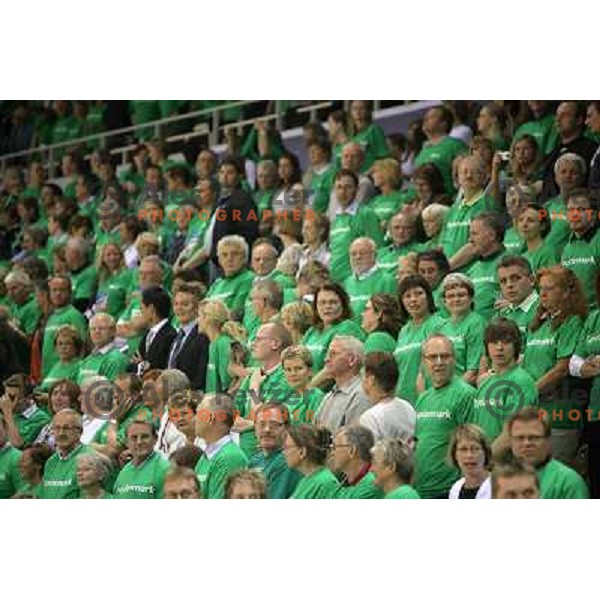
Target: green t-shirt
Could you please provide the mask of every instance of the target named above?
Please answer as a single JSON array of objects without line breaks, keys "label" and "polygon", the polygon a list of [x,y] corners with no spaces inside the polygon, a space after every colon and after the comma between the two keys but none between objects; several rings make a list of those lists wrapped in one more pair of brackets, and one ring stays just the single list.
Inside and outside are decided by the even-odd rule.
[{"label": "green t-shirt", "polygon": [[368,472],[365,476],[361,478],[359,482],[353,485],[342,485],[338,487],[336,498],[341,499],[382,499],[384,495],[380,488],[375,485],[375,476],[372,472]]},{"label": "green t-shirt", "polygon": [[308,193],[307,204],[315,211],[324,214],[328,211],[331,193],[334,183],[336,172],[336,167],[332,165],[328,165],[313,171]]},{"label": "green t-shirt", "polygon": [[552,459],[537,471],[540,484],[540,495],[542,499],[589,499],[589,492],[586,483],[577,472],[555,459]]},{"label": "green t-shirt", "polygon": [[524,240],[520,236],[515,227],[511,227],[506,230],[504,235],[503,244],[506,250],[507,254],[522,254],[526,246]]},{"label": "green t-shirt", "polygon": [[126,371],[128,366],[129,362],[125,355],[119,349],[113,348],[108,351],[101,353],[97,352],[89,355],[82,360],[79,369],[77,381],[80,386],[87,378],[99,375],[107,378],[112,381],[117,375]]},{"label": "green t-shirt", "polygon": [[288,399],[284,404],[288,410],[290,422],[294,424],[305,423],[314,423],[316,414],[322,403],[325,394],[319,389],[315,388],[309,388],[303,394],[293,391]]},{"label": "green t-shirt", "polygon": [[372,123],[361,132],[355,134],[350,140],[360,144],[364,151],[364,161],[360,171],[363,173],[368,172],[371,168],[376,160],[386,158],[390,156],[389,150],[383,130],[379,124]]},{"label": "green t-shirt", "polygon": [[[585,322],[577,345],[575,350],[575,354],[580,357],[586,359],[591,356],[600,355],[600,309],[596,309],[590,313]],[[600,375],[593,378],[590,393],[590,399],[587,413],[589,421],[596,421],[600,420]]]},{"label": "green t-shirt", "polygon": [[203,493],[204,498],[209,499],[223,499],[225,496],[225,485],[228,477],[232,474],[248,467],[248,459],[241,449],[232,441],[228,441],[210,458],[205,454],[201,457],[196,466],[196,471]]},{"label": "green t-shirt", "polygon": [[398,396],[414,405],[417,399],[416,382],[421,365],[422,354],[421,349],[422,343],[432,334],[442,328],[443,320],[435,314],[429,316],[425,321],[417,326],[411,318],[401,329],[394,352],[394,356],[398,365],[400,374],[396,390]]},{"label": "green t-shirt", "polygon": [[85,317],[76,309],[71,304],[54,311],[50,316],[45,327],[42,350],[42,373],[43,377],[47,376],[51,369],[59,360],[54,344],[56,333],[61,326],[69,324],[75,327],[83,340],[87,340],[87,323]]},{"label": "green t-shirt", "polygon": [[559,143],[559,136],[555,122],[555,115],[550,113],[541,118],[526,122],[520,126],[514,134],[512,142],[513,144],[526,134],[531,135],[536,141],[538,145],[539,153],[543,156],[550,154]]},{"label": "green t-shirt", "polygon": [[124,466],[118,475],[114,485],[113,494],[115,499],[159,499],[163,497],[163,487],[166,474],[170,468],[170,463],[159,452],[153,451],[140,465],[136,466],[131,462]]},{"label": "green t-shirt", "polygon": [[451,340],[453,344],[456,363],[456,371],[458,375],[463,375],[466,371],[471,370],[478,371],[481,357],[484,351],[484,333],[487,323],[485,319],[476,312],[471,311],[460,319],[455,321],[450,318],[446,319],[441,328],[440,332]]},{"label": "green t-shirt", "polygon": [[321,467],[309,475],[303,477],[299,482],[291,498],[294,499],[332,499],[336,497],[339,486],[339,482],[333,473],[325,467]]},{"label": "green t-shirt", "polygon": [[65,379],[72,381],[77,381],[79,370],[81,363],[81,359],[75,359],[67,363],[58,362],[53,366],[38,388],[42,391],[48,392],[53,385],[60,380]]},{"label": "green t-shirt", "polygon": [[26,410],[19,414],[14,414],[14,421],[25,446],[27,446],[33,443],[42,429],[52,420],[47,412],[39,408],[35,404],[31,404]]},{"label": "green t-shirt", "polygon": [[538,402],[538,394],[534,380],[527,371],[518,365],[515,366],[503,374],[493,374],[486,378],[481,384],[477,391],[471,422],[482,428],[490,442],[497,438],[501,433],[505,422],[526,406],[536,406]]},{"label": "green t-shirt", "polygon": [[459,200],[454,203],[447,214],[440,238],[441,244],[445,254],[449,258],[453,257],[460,249],[468,243],[470,234],[470,223],[475,216],[484,212],[489,212],[494,205],[494,201],[483,193],[473,201],[467,203],[463,200]]},{"label": "green t-shirt", "polygon": [[459,470],[448,463],[446,458],[451,436],[457,426],[470,422],[476,390],[455,375],[447,386],[438,389],[432,388],[420,395],[415,403],[416,419],[415,436],[417,440],[415,455],[415,487],[421,497],[426,498],[448,495],[449,489],[460,476]]},{"label": "green t-shirt", "polygon": [[231,383],[232,378],[227,369],[231,360],[230,355],[230,349],[234,339],[222,333],[218,338],[209,344],[209,354],[207,368],[205,389],[206,393],[218,393],[227,391]]},{"label": "green t-shirt", "polygon": [[23,483],[19,465],[21,455],[21,451],[6,443],[0,450],[0,499],[6,499],[10,498],[21,488]]},{"label": "green t-shirt", "polygon": [[486,319],[490,319],[493,315],[495,303],[500,294],[500,288],[497,276],[497,265],[505,254],[504,249],[500,251],[476,261],[468,269],[466,274],[471,280],[475,290],[475,311]]},{"label": "green t-shirt", "polygon": [[72,295],[73,301],[84,299],[95,298],[95,295],[97,287],[97,280],[98,274],[95,266],[89,266],[76,273],[71,273],[70,275],[72,286]]},{"label": "green t-shirt", "polygon": [[254,197],[255,203],[257,207],[258,211],[259,218],[262,220],[263,211],[272,209],[272,203],[276,190],[256,190]]},{"label": "green t-shirt", "polygon": [[[126,446],[127,442],[127,430],[130,424],[134,421],[143,420],[149,422],[153,422],[153,413],[148,407],[139,405],[131,408],[125,416],[119,421],[117,429],[117,441],[119,445]],[[106,421],[104,425],[97,432],[93,439],[93,443],[105,445],[108,441],[108,435],[109,421]]]},{"label": "green t-shirt", "polygon": [[360,237],[370,237],[380,247],[383,243],[383,231],[375,214],[367,205],[357,209],[355,215],[347,212],[337,214],[331,225],[330,236],[330,251],[331,255],[329,269],[332,280],[341,282],[351,275],[351,270],[349,256],[349,247],[354,240]]},{"label": "green t-shirt", "polygon": [[248,269],[244,269],[231,277],[222,277],[216,280],[209,288],[206,298],[221,300],[227,307],[231,311],[239,315],[243,314],[244,304],[250,292],[254,278],[254,273]]},{"label": "green t-shirt", "polygon": [[419,167],[427,163],[433,163],[440,171],[442,175],[446,192],[452,196],[455,192],[452,176],[452,164],[456,156],[467,153],[469,148],[461,141],[452,137],[446,136],[441,140],[434,144],[427,142],[420,151],[415,160],[414,166]]},{"label": "green t-shirt", "polygon": [[398,190],[395,190],[390,193],[385,195],[381,194],[369,200],[368,204],[382,224],[382,225],[386,223],[398,212],[406,202],[406,195],[402,192]]},{"label": "green t-shirt", "polygon": [[396,341],[389,333],[377,331],[369,334],[364,344],[364,354],[375,352],[385,352],[393,354],[396,348]]},{"label": "green t-shirt", "polygon": [[590,232],[589,234],[579,238],[575,234],[571,235],[562,253],[561,262],[562,266],[571,270],[576,274],[582,286],[588,305],[593,308],[598,306],[597,301],[596,282],[600,274],[600,229],[596,229],[595,233]]},{"label": "green t-shirt", "polygon": [[14,316],[21,331],[28,335],[32,335],[36,329],[41,313],[39,306],[33,294],[32,293],[23,304],[19,305],[11,302],[11,311]]},{"label": "green t-shirt", "polygon": [[[546,373],[555,366],[556,362],[561,359],[569,359],[575,351],[583,324],[582,319],[578,316],[570,316],[556,329],[552,331],[550,319],[545,320],[535,332],[529,331],[524,354],[523,365],[536,382]],[[547,398],[540,398],[540,408],[546,411],[552,420],[553,428],[562,429],[570,429],[577,428],[582,424],[582,419],[575,420],[568,417],[569,410],[581,410],[577,399],[571,394],[564,393],[560,388],[557,394],[552,394]]]},{"label": "green t-shirt", "polygon": [[398,285],[394,276],[376,267],[369,275],[358,278],[355,274],[348,276],[342,285],[348,294],[353,315],[353,320],[359,325],[362,321],[362,313],[367,303],[371,296],[377,293],[389,293],[393,295],[397,293]]},{"label": "green t-shirt", "polygon": [[549,267],[558,264],[559,260],[556,254],[556,249],[544,240],[538,248],[532,251],[526,250],[521,254],[529,263],[534,273],[543,268]]},{"label": "green t-shirt", "polygon": [[530,296],[523,301],[519,306],[514,307],[508,306],[494,312],[494,317],[501,317],[509,319],[516,323],[523,336],[523,349],[527,338],[527,333],[529,325],[535,316],[539,305],[539,294],[534,290]]},{"label": "green t-shirt", "polygon": [[418,493],[410,484],[403,484],[390,492],[386,494],[384,499],[421,499]]},{"label": "green t-shirt", "polygon": [[377,266],[395,277],[398,266],[398,259],[412,252],[417,252],[421,251],[420,245],[416,243],[411,242],[402,246],[396,246],[392,244],[379,249],[377,253]]},{"label": "green t-shirt", "polygon": [[302,476],[298,471],[289,468],[282,451],[278,450],[274,452],[267,454],[261,451],[255,453],[251,458],[249,462],[249,468],[257,470],[264,474],[267,484],[267,498],[272,499],[285,499],[290,498]]},{"label": "green t-shirt", "polygon": [[96,297],[96,303],[100,302],[102,303],[100,311],[107,312],[117,320],[126,307],[127,295],[131,289],[134,270],[124,268],[119,272],[108,277],[99,282],[98,289],[98,293]]},{"label": "green t-shirt", "polygon": [[80,495],[80,490],[77,481],[76,473],[77,471],[77,461],[80,456],[89,452],[89,448],[84,445],[80,445],[63,458],[56,452],[49,458],[45,465],[43,478],[41,499],[77,499]]},{"label": "green t-shirt", "polygon": [[364,341],[365,335],[361,328],[351,320],[344,320],[324,330],[319,330],[313,326],[307,330],[302,340],[302,345],[306,347],[311,353],[313,360],[313,369],[316,374],[323,368],[328,348],[333,338],[338,335],[349,335],[355,337],[361,341]]},{"label": "green t-shirt", "polygon": [[544,206],[551,220],[551,227],[550,231],[544,239],[544,245],[553,248],[557,257],[560,257],[565,246],[571,234],[571,231],[567,217],[567,212],[566,203],[560,195],[547,202]]}]

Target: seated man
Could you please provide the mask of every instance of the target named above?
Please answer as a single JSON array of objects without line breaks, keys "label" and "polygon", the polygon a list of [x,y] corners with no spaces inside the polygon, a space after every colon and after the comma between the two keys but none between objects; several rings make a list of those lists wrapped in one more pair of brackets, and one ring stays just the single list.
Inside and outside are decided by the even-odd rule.
[{"label": "seated man", "polygon": [[234,421],[234,406],[232,400],[224,394],[207,394],[198,408],[196,419],[196,434],[206,442],[205,454],[198,462],[195,470],[201,485],[204,497],[210,499],[223,499],[225,495],[225,486],[228,476],[248,466],[248,460],[246,456],[233,440],[231,433]]},{"label": "seated man", "polygon": [[340,429],[335,436],[330,456],[330,466],[333,471],[342,473],[343,482],[337,492],[336,497],[342,499],[376,499],[383,498],[383,493],[375,484],[375,475],[371,471],[371,450],[374,444],[374,437],[370,430],[360,426],[348,426]]},{"label": "seated man", "polygon": [[397,293],[397,285],[394,275],[383,270],[377,266],[376,257],[377,246],[371,238],[362,237],[353,241],[350,246],[350,259],[352,274],[345,280],[343,285],[349,296],[354,319],[357,323],[361,322],[363,311],[368,300],[373,294],[387,292],[393,294]]},{"label": "seated man", "polygon": [[530,465],[517,461],[512,461],[506,464],[500,464],[493,469],[491,477],[492,493],[492,499],[540,499],[540,486],[537,473]]},{"label": "seated man", "polygon": [[199,482],[195,473],[192,469],[181,467],[174,467],[166,475],[164,481],[164,499],[202,499],[202,494]]},{"label": "seated man", "polygon": [[176,332],[169,322],[171,303],[168,293],[162,288],[158,287],[145,289],[142,293],[141,306],[141,314],[149,329],[140,341],[138,352],[142,363],[144,371],[150,369],[166,369],[172,344],[176,336]]},{"label": "seated man", "polygon": [[163,497],[163,488],[165,476],[170,467],[169,462],[153,449],[157,438],[156,427],[152,421],[146,420],[133,420],[127,428],[127,446],[131,454],[131,461],[123,467],[118,475],[114,485],[114,498],[119,499],[158,499]]},{"label": "seated man", "polygon": [[578,473],[558,460],[552,458],[552,453],[550,437],[551,429],[551,423],[547,415],[541,414],[540,410],[534,407],[527,407],[510,419],[507,426],[511,452],[514,457],[535,468],[539,479],[540,487],[540,495],[542,499],[587,499],[589,495],[587,485]]},{"label": "seated man", "polygon": [[80,497],[80,492],[77,480],[77,463],[79,456],[88,452],[88,447],[82,444],[80,440],[83,431],[82,416],[76,410],[66,408],[62,410],[55,415],[52,422],[56,450],[45,464],[40,499],[76,499]]},{"label": "seated man", "polygon": [[33,443],[44,426],[48,424],[51,420],[47,412],[39,408],[35,402],[28,394],[25,374],[15,374],[4,381],[5,394],[0,400],[0,411],[4,419],[8,438],[12,446],[16,448],[23,448]]},{"label": "seated man", "polygon": [[413,439],[416,421],[416,414],[414,409],[408,401],[395,397],[395,392],[399,375],[397,362],[392,354],[380,352],[366,354],[364,364],[364,373],[362,377],[362,383],[364,391],[373,406],[363,413],[359,419],[360,425],[370,430],[377,441],[387,438],[399,438],[407,440]]},{"label": "seated man", "polygon": [[128,360],[115,343],[116,333],[116,323],[112,316],[107,313],[97,313],[89,322],[89,335],[92,345],[92,351],[80,363],[77,381],[80,385],[83,380],[95,375],[103,375],[112,381],[117,374],[127,371]]},{"label": "seated man", "polygon": [[90,244],[85,239],[76,237],[71,237],[68,241],[65,247],[65,257],[72,285],[72,300],[74,307],[84,313],[90,306],[96,294],[98,275],[96,267],[90,263]]},{"label": "seated man", "polygon": [[342,427],[347,425],[356,424],[363,413],[370,408],[370,404],[363,388],[359,374],[363,365],[364,355],[362,342],[351,336],[335,336],[329,347],[325,364],[325,372],[335,380],[334,388],[325,395],[324,399],[315,416],[315,423],[324,427],[334,434]]},{"label": "seated man", "polygon": [[282,450],[286,432],[285,427],[286,423],[287,409],[280,404],[272,403],[265,403],[257,407],[255,411],[256,432],[258,440],[259,450],[250,458],[249,467],[263,472],[267,483],[267,497],[271,499],[286,499],[292,495],[298,482],[303,477],[300,473],[288,467]]}]

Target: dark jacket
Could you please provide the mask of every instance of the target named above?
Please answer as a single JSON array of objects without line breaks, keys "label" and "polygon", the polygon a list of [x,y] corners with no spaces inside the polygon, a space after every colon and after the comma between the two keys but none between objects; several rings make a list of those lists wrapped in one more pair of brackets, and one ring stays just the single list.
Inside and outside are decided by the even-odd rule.
[{"label": "dark jacket", "polygon": [[228,195],[221,198],[218,203],[216,210],[220,212],[215,220],[212,238],[211,252],[210,257],[217,264],[217,246],[220,239],[229,235],[240,235],[245,239],[250,247],[254,241],[259,235],[258,211],[255,203],[251,196],[243,190],[238,188]]},{"label": "dark jacket", "polygon": [[176,330],[167,322],[161,328],[154,337],[148,351],[146,351],[146,341],[149,331],[145,334],[140,342],[139,349],[139,353],[145,361],[149,362],[152,369],[167,369],[170,348],[176,335]]},{"label": "dark jacket", "polygon": [[172,368],[179,369],[187,375],[190,381],[192,390],[200,390],[204,391],[208,358],[209,340],[205,334],[199,332],[197,326],[195,326],[185,340],[173,363]]}]

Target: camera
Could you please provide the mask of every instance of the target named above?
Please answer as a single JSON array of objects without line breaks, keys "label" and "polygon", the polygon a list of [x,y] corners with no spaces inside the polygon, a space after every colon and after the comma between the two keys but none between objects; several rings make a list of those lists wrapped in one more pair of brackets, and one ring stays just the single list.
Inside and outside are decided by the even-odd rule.
[{"label": "camera", "polygon": [[498,153],[503,163],[504,162],[509,162],[510,158],[510,151],[503,151]]}]

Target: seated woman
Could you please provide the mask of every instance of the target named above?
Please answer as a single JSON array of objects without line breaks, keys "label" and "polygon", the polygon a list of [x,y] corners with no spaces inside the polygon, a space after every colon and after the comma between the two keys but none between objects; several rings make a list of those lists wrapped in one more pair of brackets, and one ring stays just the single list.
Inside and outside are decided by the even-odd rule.
[{"label": "seated woman", "polygon": [[423,230],[428,240],[419,245],[419,251],[422,252],[429,250],[441,250],[441,242],[440,237],[444,224],[446,216],[450,209],[448,206],[442,204],[434,203],[425,207],[420,215]]},{"label": "seated woman", "polygon": [[362,329],[368,334],[364,346],[364,353],[367,354],[371,352],[388,352],[393,353],[396,346],[396,342],[402,323],[399,303],[396,297],[390,294],[384,293],[379,293],[371,296],[370,300],[367,301],[362,317]]},{"label": "seated woman", "polygon": [[80,498],[85,499],[111,499],[113,496],[106,489],[108,480],[112,472],[113,464],[109,458],[97,452],[91,452],[80,455],[77,461],[77,469],[76,474],[80,492]]},{"label": "seated woman", "polygon": [[449,447],[449,455],[451,463],[461,470],[463,477],[452,486],[449,493],[449,499],[492,499],[490,468],[492,453],[491,447],[483,431],[475,425],[466,424],[458,426],[452,436]]},{"label": "seated woman", "polygon": [[92,313],[105,312],[116,318],[122,313],[126,306],[126,300],[131,288],[134,271],[126,266],[124,254],[118,244],[109,242],[100,249],[98,272],[98,289],[95,302],[92,308]]},{"label": "seated woman", "polygon": [[225,499],[267,499],[267,489],[265,476],[260,472],[256,470],[245,469],[236,472],[228,477],[225,486]]},{"label": "seated woman", "polygon": [[52,386],[61,380],[76,380],[78,376],[84,344],[79,333],[75,327],[71,325],[63,325],[59,329],[54,340],[54,344],[59,360],[50,370],[45,378],[39,387],[40,392],[48,392]]},{"label": "seated woman", "polygon": [[384,491],[385,495],[384,499],[419,499],[420,497],[416,490],[410,485],[414,469],[412,453],[407,442],[400,439],[387,438],[376,442],[372,450],[372,470],[375,475],[374,483]]},{"label": "seated woman", "polygon": [[[59,412],[64,409],[69,408],[81,412],[81,408],[79,400],[80,393],[80,389],[78,385],[72,381],[67,379],[61,379],[53,384],[49,391],[47,409],[51,416]],[[50,421],[39,433],[35,441],[36,444],[45,444],[49,445],[51,449],[54,449],[54,436],[52,428],[52,424]]]},{"label": "seated woman", "polygon": [[301,257],[299,263],[298,272],[310,261],[319,261],[323,266],[328,267],[330,258],[330,253],[328,247],[330,224],[328,217],[320,213],[313,212],[310,219],[305,217],[302,227],[303,244]]},{"label": "seated woman", "polygon": [[525,243],[525,250],[521,255],[529,262],[534,273],[543,268],[553,266],[558,264],[560,258],[557,253],[558,249],[551,244],[547,243],[546,239],[551,230],[552,222],[547,210],[544,210],[540,204],[532,203],[528,203],[523,206],[517,218],[517,231]]},{"label": "seated woman", "polygon": [[308,387],[313,375],[312,368],[313,362],[312,355],[306,347],[297,345],[286,348],[281,355],[281,363],[287,384],[294,390],[293,396],[286,401],[285,405],[289,412],[290,422],[295,423],[312,423],[317,412],[322,402],[324,395],[320,389]]},{"label": "seated woman", "polygon": [[332,442],[332,435],[327,429],[310,424],[300,424],[289,427],[283,446],[284,453],[288,467],[299,471],[303,476],[291,497],[293,499],[331,499],[336,497],[336,493],[340,485],[336,477],[325,465]]},{"label": "seated woman", "polygon": [[52,450],[47,444],[36,444],[24,449],[20,457],[19,466],[22,479],[24,483],[20,489],[18,494],[19,498],[39,498],[41,494],[44,468],[45,464],[52,454]]},{"label": "seated woman", "polygon": [[300,344],[303,337],[306,332],[312,324],[314,316],[312,306],[308,303],[304,301],[295,301],[283,307],[280,312],[281,322],[290,334],[292,341],[294,345]]}]

